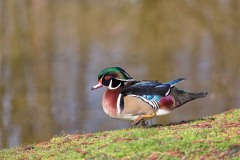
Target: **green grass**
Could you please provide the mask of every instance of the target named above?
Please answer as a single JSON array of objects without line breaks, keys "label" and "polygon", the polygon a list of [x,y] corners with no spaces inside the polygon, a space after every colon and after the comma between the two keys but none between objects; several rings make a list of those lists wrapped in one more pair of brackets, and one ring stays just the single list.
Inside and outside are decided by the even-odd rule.
[{"label": "green grass", "polygon": [[221,114],[210,117],[206,117],[199,120],[184,122],[177,124],[171,124],[163,126],[155,126],[148,128],[136,128],[112,131],[103,132],[92,134],[87,134],[81,135],[77,134],[73,135],[64,135],[52,138],[51,140],[32,145],[9,149],[0,150],[0,159],[56,159],[58,160],[65,159],[145,159],[155,160],[156,159],[231,159],[235,160],[240,159],[240,109],[236,109]]}]

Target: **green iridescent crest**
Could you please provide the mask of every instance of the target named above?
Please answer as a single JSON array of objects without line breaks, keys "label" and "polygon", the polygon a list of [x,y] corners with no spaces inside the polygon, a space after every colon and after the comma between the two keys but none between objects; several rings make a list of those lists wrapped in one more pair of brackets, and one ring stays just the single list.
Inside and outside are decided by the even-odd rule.
[{"label": "green iridescent crest", "polygon": [[107,76],[111,76],[109,77],[114,78],[118,80],[127,81],[132,80],[133,78],[132,79],[128,73],[126,73],[126,71],[119,67],[109,67],[111,68],[107,68],[101,71],[98,76],[98,80],[102,79],[102,77]]}]

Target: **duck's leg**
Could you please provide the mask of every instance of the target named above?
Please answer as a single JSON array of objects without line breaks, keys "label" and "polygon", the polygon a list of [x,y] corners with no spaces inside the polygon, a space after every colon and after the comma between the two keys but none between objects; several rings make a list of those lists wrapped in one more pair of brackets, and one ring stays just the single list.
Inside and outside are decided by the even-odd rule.
[{"label": "duck's leg", "polygon": [[136,119],[135,119],[131,125],[133,126],[137,125],[140,121],[145,119],[152,118],[157,115],[156,114],[155,112],[151,114],[145,114],[141,115]]},{"label": "duck's leg", "polygon": [[147,125],[144,119],[143,121],[142,119],[140,127],[141,126],[142,127],[146,127]]}]

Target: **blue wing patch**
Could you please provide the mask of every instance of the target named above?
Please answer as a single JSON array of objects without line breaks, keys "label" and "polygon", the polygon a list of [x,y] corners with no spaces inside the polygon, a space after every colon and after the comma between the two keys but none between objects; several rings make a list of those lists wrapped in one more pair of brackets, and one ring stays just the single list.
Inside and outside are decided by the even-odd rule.
[{"label": "blue wing patch", "polygon": [[161,96],[159,95],[143,95],[142,97],[150,101],[153,100],[157,102],[159,102],[161,98]]}]

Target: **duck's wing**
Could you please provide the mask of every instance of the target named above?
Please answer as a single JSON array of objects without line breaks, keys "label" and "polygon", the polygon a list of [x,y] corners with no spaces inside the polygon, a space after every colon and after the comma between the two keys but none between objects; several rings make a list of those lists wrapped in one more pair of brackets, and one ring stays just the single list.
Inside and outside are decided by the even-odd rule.
[{"label": "duck's wing", "polygon": [[140,99],[146,102],[147,103],[155,110],[159,109],[159,107],[158,103],[162,97],[167,96],[170,92],[172,87],[185,79],[181,78],[166,83],[162,83],[157,81],[139,81],[134,83],[130,85],[125,87],[119,95],[117,102],[117,107],[119,112],[121,112],[124,108],[124,97],[129,96],[134,97],[133,100],[136,99]]},{"label": "duck's wing", "polygon": [[121,93],[123,96],[132,95],[142,96],[145,95],[154,95],[165,96],[169,94],[171,87],[172,87],[178,83],[186,79],[184,78],[180,78],[166,83],[162,83],[157,81],[141,81],[135,82],[135,83],[124,88]]}]

